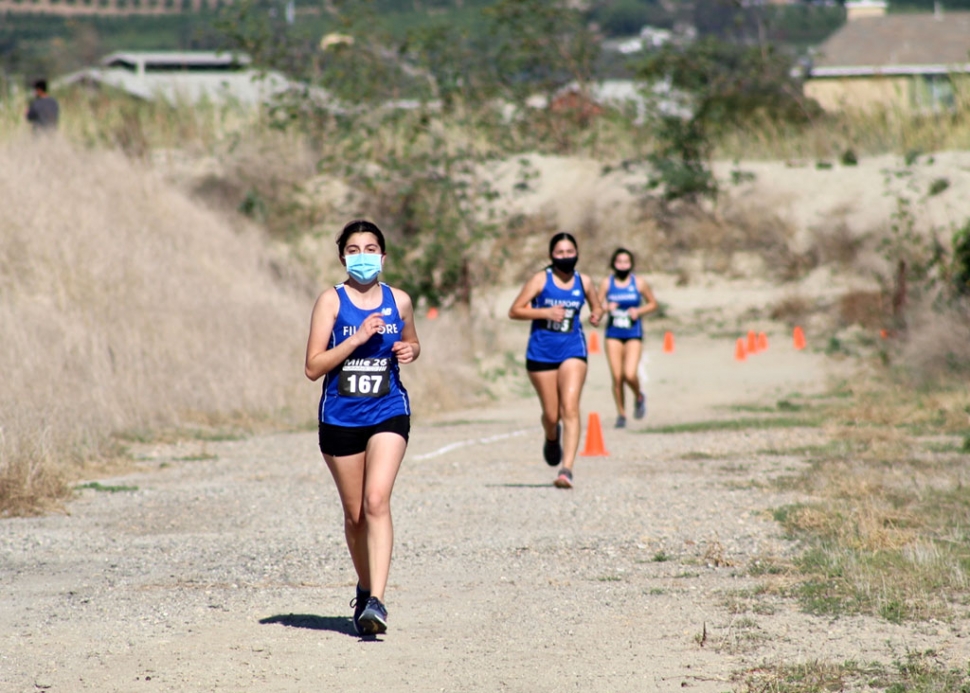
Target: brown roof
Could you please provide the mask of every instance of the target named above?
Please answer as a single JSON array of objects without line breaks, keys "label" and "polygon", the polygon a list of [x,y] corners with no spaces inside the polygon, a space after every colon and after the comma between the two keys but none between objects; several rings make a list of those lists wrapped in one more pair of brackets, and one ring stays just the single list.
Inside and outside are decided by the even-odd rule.
[{"label": "brown roof", "polygon": [[848,22],[820,47],[814,61],[813,77],[817,69],[823,73],[839,68],[875,68],[874,72],[920,72],[906,69],[922,66],[951,66],[963,68],[970,63],[970,12],[944,12],[940,15],[928,14],[897,14],[880,17],[859,18]]}]

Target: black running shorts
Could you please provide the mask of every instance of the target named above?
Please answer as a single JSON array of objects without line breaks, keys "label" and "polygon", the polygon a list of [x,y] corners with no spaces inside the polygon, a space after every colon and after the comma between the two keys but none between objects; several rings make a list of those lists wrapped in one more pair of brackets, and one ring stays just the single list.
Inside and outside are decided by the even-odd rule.
[{"label": "black running shorts", "polygon": [[[541,372],[558,370],[562,362],[543,362],[527,359],[526,366],[528,372]],[[571,357],[582,361],[587,362],[586,357]]]},{"label": "black running shorts", "polygon": [[323,454],[335,457],[340,457],[358,454],[366,451],[368,441],[374,434],[386,432],[396,433],[408,441],[410,428],[410,417],[406,415],[398,415],[374,425],[359,427],[349,427],[320,423],[318,429],[319,447]]}]

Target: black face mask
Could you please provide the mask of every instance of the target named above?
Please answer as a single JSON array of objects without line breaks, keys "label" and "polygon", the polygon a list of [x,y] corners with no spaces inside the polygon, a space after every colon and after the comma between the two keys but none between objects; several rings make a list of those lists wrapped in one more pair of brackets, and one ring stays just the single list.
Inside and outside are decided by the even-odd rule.
[{"label": "black face mask", "polygon": [[571,256],[573,257],[556,258],[552,258],[551,262],[554,268],[565,274],[572,274],[578,261],[578,256]]},{"label": "black face mask", "polygon": [[614,268],[614,274],[616,278],[622,281],[627,279],[626,278],[630,275],[631,269],[621,270]]}]

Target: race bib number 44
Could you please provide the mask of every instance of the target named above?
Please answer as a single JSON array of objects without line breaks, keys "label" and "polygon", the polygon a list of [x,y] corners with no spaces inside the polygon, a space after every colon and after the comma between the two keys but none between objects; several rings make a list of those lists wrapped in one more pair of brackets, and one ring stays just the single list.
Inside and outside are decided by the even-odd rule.
[{"label": "race bib number 44", "polygon": [[620,329],[628,329],[632,327],[632,319],[628,312],[619,310],[611,312],[611,322],[613,327]]},{"label": "race bib number 44", "polygon": [[379,397],[388,394],[390,389],[390,359],[384,358],[347,359],[341,368],[338,384],[338,391],[340,395],[350,397]]}]

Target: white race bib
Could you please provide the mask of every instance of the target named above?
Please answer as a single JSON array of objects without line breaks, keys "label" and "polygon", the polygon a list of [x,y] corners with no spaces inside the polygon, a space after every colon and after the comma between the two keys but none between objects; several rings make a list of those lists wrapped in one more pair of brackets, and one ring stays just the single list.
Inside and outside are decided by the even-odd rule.
[{"label": "white race bib", "polygon": [[341,367],[338,384],[338,391],[340,395],[350,397],[380,397],[389,393],[390,387],[390,359],[384,358],[362,358],[358,359],[347,359]]}]

